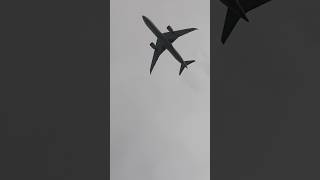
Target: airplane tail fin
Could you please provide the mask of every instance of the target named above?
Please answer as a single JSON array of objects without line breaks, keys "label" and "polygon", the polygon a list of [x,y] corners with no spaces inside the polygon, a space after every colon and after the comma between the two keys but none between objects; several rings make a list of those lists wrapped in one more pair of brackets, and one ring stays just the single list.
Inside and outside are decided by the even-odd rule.
[{"label": "airplane tail fin", "polygon": [[183,61],[186,63],[184,64],[181,63],[179,75],[181,75],[181,74],[183,71],[187,66],[185,66],[185,64],[188,65],[194,62],[195,62],[195,60],[192,60],[188,61]]}]

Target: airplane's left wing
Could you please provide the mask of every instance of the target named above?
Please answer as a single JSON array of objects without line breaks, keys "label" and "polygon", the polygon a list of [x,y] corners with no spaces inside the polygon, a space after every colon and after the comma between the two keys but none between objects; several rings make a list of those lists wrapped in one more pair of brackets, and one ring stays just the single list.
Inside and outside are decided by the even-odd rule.
[{"label": "airplane's left wing", "polygon": [[150,74],[151,74],[154,67],[160,55],[164,52],[165,48],[163,44],[158,40],[157,41],[155,47],[153,56],[150,69]]},{"label": "airplane's left wing", "polygon": [[197,30],[197,28],[189,28],[185,29],[179,30],[176,31],[163,33],[164,36],[172,43],[178,38],[181,36],[186,34],[195,30]]},{"label": "airplane's left wing", "polygon": [[221,40],[223,44],[224,44],[227,39],[233,30],[238,21],[239,21],[240,17],[241,16],[239,16],[233,12],[230,8],[228,8],[223,29]]}]

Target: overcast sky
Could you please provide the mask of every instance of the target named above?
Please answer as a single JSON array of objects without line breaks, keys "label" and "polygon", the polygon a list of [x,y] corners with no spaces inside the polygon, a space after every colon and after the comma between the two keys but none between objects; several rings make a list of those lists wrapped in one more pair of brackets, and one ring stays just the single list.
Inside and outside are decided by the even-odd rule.
[{"label": "overcast sky", "polygon": [[320,157],[319,139],[320,135],[319,126],[320,73],[319,69],[320,65],[319,57],[320,41],[319,31],[320,27],[319,18],[320,14],[319,7],[319,1],[312,1],[304,2],[297,0],[286,1],[274,0],[255,9],[248,13],[249,23],[240,20],[225,45],[220,44],[220,39],[226,8],[219,0],[213,0],[212,21],[211,37],[214,37],[213,46],[213,57],[214,67],[211,71],[211,75],[215,78],[214,87],[214,96],[215,110],[210,114],[214,119],[213,123],[214,143],[214,180],[221,180],[229,179],[246,180],[285,179],[319,179],[319,170],[317,169]]},{"label": "overcast sky", "polygon": [[[210,0],[204,0],[156,0],[112,0],[110,9],[111,23],[110,31],[111,41],[111,75],[110,79],[111,141],[110,147],[111,165],[111,180],[118,180],[209,180],[210,172],[210,136],[210,58]],[[200,29],[179,38],[173,45],[185,60],[195,59],[196,63],[191,64],[179,77],[180,64],[166,51],[160,56],[151,76],[149,72],[153,51],[149,44],[156,41],[155,37],[145,25],[142,19],[142,15],[148,16],[162,32],[166,32],[168,24],[175,30],[194,27]]]}]

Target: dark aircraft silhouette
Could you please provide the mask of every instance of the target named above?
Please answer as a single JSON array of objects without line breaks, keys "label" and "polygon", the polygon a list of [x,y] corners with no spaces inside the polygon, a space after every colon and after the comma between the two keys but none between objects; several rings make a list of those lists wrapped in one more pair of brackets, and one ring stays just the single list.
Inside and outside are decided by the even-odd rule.
[{"label": "dark aircraft silhouette", "polygon": [[248,17],[247,19],[246,13],[267,2],[271,0],[222,0],[220,1],[228,7],[228,8],[225,20],[221,41],[224,44],[234,28],[240,18],[244,19],[245,21],[249,22]]},{"label": "dark aircraft silhouette", "polygon": [[183,59],[180,55],[172,45],[172,44],[177,38],[181,36],[197,29],[198,28],[191,28],[175,31],[169,26],[167,26],[167,28],[169,32],[161,33],[157,28],[151,21],[151,20],[144,16],[142,16],[143,20],[147,26],[153,33],[157,38],[157,41],[155,45],[152,41],[149,45],[154,49],[154,53],[150,69],[150,75],[160,55],[166,50],[168,50],[181,65],[180,68],[179,75],[181,75],[182,71],[190,64],[194,62],[195,62],[195,60],[185,61]]}]

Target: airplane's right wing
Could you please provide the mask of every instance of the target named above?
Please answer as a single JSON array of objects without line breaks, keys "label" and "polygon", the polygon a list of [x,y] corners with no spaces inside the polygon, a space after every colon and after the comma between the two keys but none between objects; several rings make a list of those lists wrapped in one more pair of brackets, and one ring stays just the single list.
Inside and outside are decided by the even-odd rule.
[{"label": "airplane's right wing", "polygon": [[153,56],[150,69],[150,75],[160,55],[164,52],[165,48],[163,44],[162,45],[161,41],[157,40],[156,45],[155,47]]},{"label": "airplane's right wing", "polygon": [[224,44],[227,39],[233,30],[238,21],[239,21],[240,17],[229,8],[228,8],[226,16],[224,25],[221,39],[222,43]]},{"label": "airplane's right wing", "polygon": [[240,0],[240,3],[244,10],[247,12],[264,4],[272,0]]},{"label": "airplane's right wing", "polygon": [[162,34],[172,43],[178,38],[181,36],[186,34],[195,30],[197,30],[197,28],[186,28],[188,29],[184,29],[171,32],[166,32]]}]

